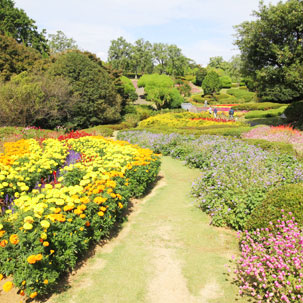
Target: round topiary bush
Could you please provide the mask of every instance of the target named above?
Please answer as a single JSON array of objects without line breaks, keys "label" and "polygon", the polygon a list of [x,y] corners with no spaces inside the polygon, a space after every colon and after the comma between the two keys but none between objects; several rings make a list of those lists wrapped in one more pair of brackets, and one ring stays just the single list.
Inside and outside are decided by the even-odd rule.
[{"label": "round topiary bush", "polygon": [[302,183],[298,184],[289,184],[281,186],[269,192],[268,193],[262,203],[257,206],[253,211],[251,215],[246,224],[246,230],[253,230],[259,228],[265,228],[269,226],[269,222],[275,222],[281,218],[281,210],[283,209],[285,214],[292,213],[291,217],[295,217],[295,221],[300,225],[303,225],[303,184]]},{"label": "round topiary bush", "polygon": [[303,128],[303,100],[301,101],[295,102],[290,104],[286,109],[284,113],[286,115],[287,119],[288,122],[292,123],[296,126],[302,128]]}]

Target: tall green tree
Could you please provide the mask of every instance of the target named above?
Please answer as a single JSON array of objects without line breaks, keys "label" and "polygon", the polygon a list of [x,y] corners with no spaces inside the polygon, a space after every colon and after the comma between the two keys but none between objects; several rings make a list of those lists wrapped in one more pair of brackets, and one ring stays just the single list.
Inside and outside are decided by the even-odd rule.
[{"label": "tall green tree", "polygon": [[210,71],[206,76],[203,81],[202,83],[202,87],[204,92],[204,95],[207,95],[212,94],[218,92],[221,88],[221,84],[219,76],[216,72],[212,71]]},{"label": "tall green tree", "polygon": [[182,50],[178,47],[175,45],[168,45],[167,48],[167,53],[168,57],[167,62],[167,73],[174,76],[184,76],[185,71],[189,63],[188,59],[182,54]]},{"label": "tall green tree", "polygon": [[112,68],[119,69],[125,71],[130,71],[132,66],[132,53],[133,49],[131,44],[126,41],[123,37],[120,37],[116,40],[112,40],[111,43],[108,53],[108,62],[114,67]]},{"label": "tall green tree", "polygon": [[152,73],[153,69],[152,45],[149,41],[145,41],[143,38],[136,40],[134,45],[132,47],[131,62],[132,60],[132,71],[135,73],[136,77],[138,73]]},{"label": "tall green tree", "polygon": [[161,74],[165,72],[167,67],[168,59],[168,54],[167,45],[163,43],[154,43],[153,46],[153,57],[157,65],[158,69],[160,73]]},{"label": "tall green tree", "polygon": [[303,2],[299,0],[289,0],[284,3],[281,1],[276,5],[271,4],[267,6],[261,1],[259,5],[259,10],[254,12],[256,21],[246,22],[236,26],[237,36],[235,43],[239,48],[241,52],[241,57],[243,64],[242,72],[247,76],[252,78],[259,97],[264,100],[268,100],[284,102],[291,101],[303,98],[303,6]]},{"label": "tall green tree", "polygon": [[45,30],[39,32],[36,25],[34,20],[30,19],[24,11],[24,10],[16,8],[14,2],[11,0],[0,0],[0,33],[11,37],[15,39],[18,43],[22,43],[26,46],[31,47],[39,51],[41,54],[48,53],[49,49],[47,44],[47,40],[45,36]]},{"label": "tall green tree", "polygon": [[57,31],[56,34],[49,34],[48,37],[49,38],[48,43],[50,50],[51,54],[59,53],[68,50],[73,50],[78,49],[78,46],[76,42],[73,38],[69,38],[61,31]]}]

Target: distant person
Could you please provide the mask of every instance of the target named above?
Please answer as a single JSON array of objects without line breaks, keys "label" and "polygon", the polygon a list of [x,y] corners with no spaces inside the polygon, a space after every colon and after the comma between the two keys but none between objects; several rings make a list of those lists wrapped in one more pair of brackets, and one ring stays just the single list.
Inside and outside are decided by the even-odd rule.
[{"label": "distant person", "polygon": [[209,107],[208,111],[210,115],[211,115],[213,111],[212,112],[212,107]]},{"label": "distant person", "polygon": [[205,100],[204,105],[204,107],[207,107],[208,103],[207,104],[207,100]]},{"label": "distant person", "polygon": [[213,114],[214,112],[214,118],[217,118],[217,108],[214,108]]},{"label": "distant person", "polygon": [[234,109],[230,108],[229,113],[229,119],[233,119],[234,111]]}]

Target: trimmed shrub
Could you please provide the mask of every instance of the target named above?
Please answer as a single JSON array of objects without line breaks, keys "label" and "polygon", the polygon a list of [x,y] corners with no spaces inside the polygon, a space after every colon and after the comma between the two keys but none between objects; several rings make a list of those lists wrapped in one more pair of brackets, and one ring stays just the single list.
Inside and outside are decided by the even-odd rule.
[{"label": "trimmed shrub", "polygon": [[250,102],[254,100],[256,98],[256,94],[247,90],[243,89],[230,89],[227,91],[227,95],[228,94],[235,96],[238,100],[239,103],[244,102]]},{"label": "trimmed shrub", "polygon": [[257,118],[261,118],[276,117],[282,115],[286,108],[286,106],[282,106],[282,107],[274,109],[266,110],[260,110],[252,111],[248,113],[245,115],[245,119]]},{"label": "trimmed shrub", "polygon": [[302,129],[303,127],[303,101],[299,101],[291,104],[285,109],[285,112],[284,112],[287,118],[287,122],[289,122]]},{"label": "trimmed shrub", "polygon": [[207,98],[202,96],[203,95],[197,94],[199,95],[194,95],[190,98],[193,98],[191,99],[198,103],[204,103]]},{"label": "trimmed shrub", "polygon": [[221,84],[219,76],[216,72],[212,71],[210,71],[205,77],[202,83],[202,88],[204,92],[204,94],[212,94],[219,91],[221,87]]},{"label": "trimmed shrub", "polygon": [[303,226],[303,183],[298,184],[287,184],[272,190],[267,194],[265,198],[254,210],[251,215],[246,224],[246,229],[251,230],[259,228],[266,228],[270,226],[270,222],[277,223],[277,220],[281,218],[281,210],[284,210],[285,214],[292,213],[291,217],[295,217],[296,222]]},{"label": "trimmed shrub", "polygon": [[224,88],[231,88],[232,84],[231,78],[228,76],[222,76],[221,78],[220,76],[221,87]]},{"label": "trimmed shrub", "polygon": [[279,108],[283,106],[285,106],[285,104],[269,102],[264,102],[260,103],[253,103],[241,104],[231,107],[235,110],[249,110],[247,111],[256,110],[266,110]]},{"label": "trimmed shrub", "polygon": [[123,85],[124,93],[128,95],[128,98],[132,101],[136,101],[138,97],[136,90],[133,84],[130,79],[124,76],[122,76],[121,79]]}]

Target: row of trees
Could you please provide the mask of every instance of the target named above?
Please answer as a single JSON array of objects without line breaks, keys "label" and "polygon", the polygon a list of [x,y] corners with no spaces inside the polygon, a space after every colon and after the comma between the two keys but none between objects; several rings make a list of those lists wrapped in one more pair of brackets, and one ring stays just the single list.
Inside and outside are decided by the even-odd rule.
[{"label": "row of trees", "polygon": [[174,76],[184,76],[187,69],[194,62],[182,54],[182,50],[175,45],[171,45],[162,43],[155,43],[153,44],[143,39],[139,39],[133,44],[126,41],[122,36],[117,39],[112,41],[108,53],[108,62],[116,69],[120,69],[126,74],[132,73],[136,76],[139,74],[150,74],[156,72],[160,74],[166,74]]}]

